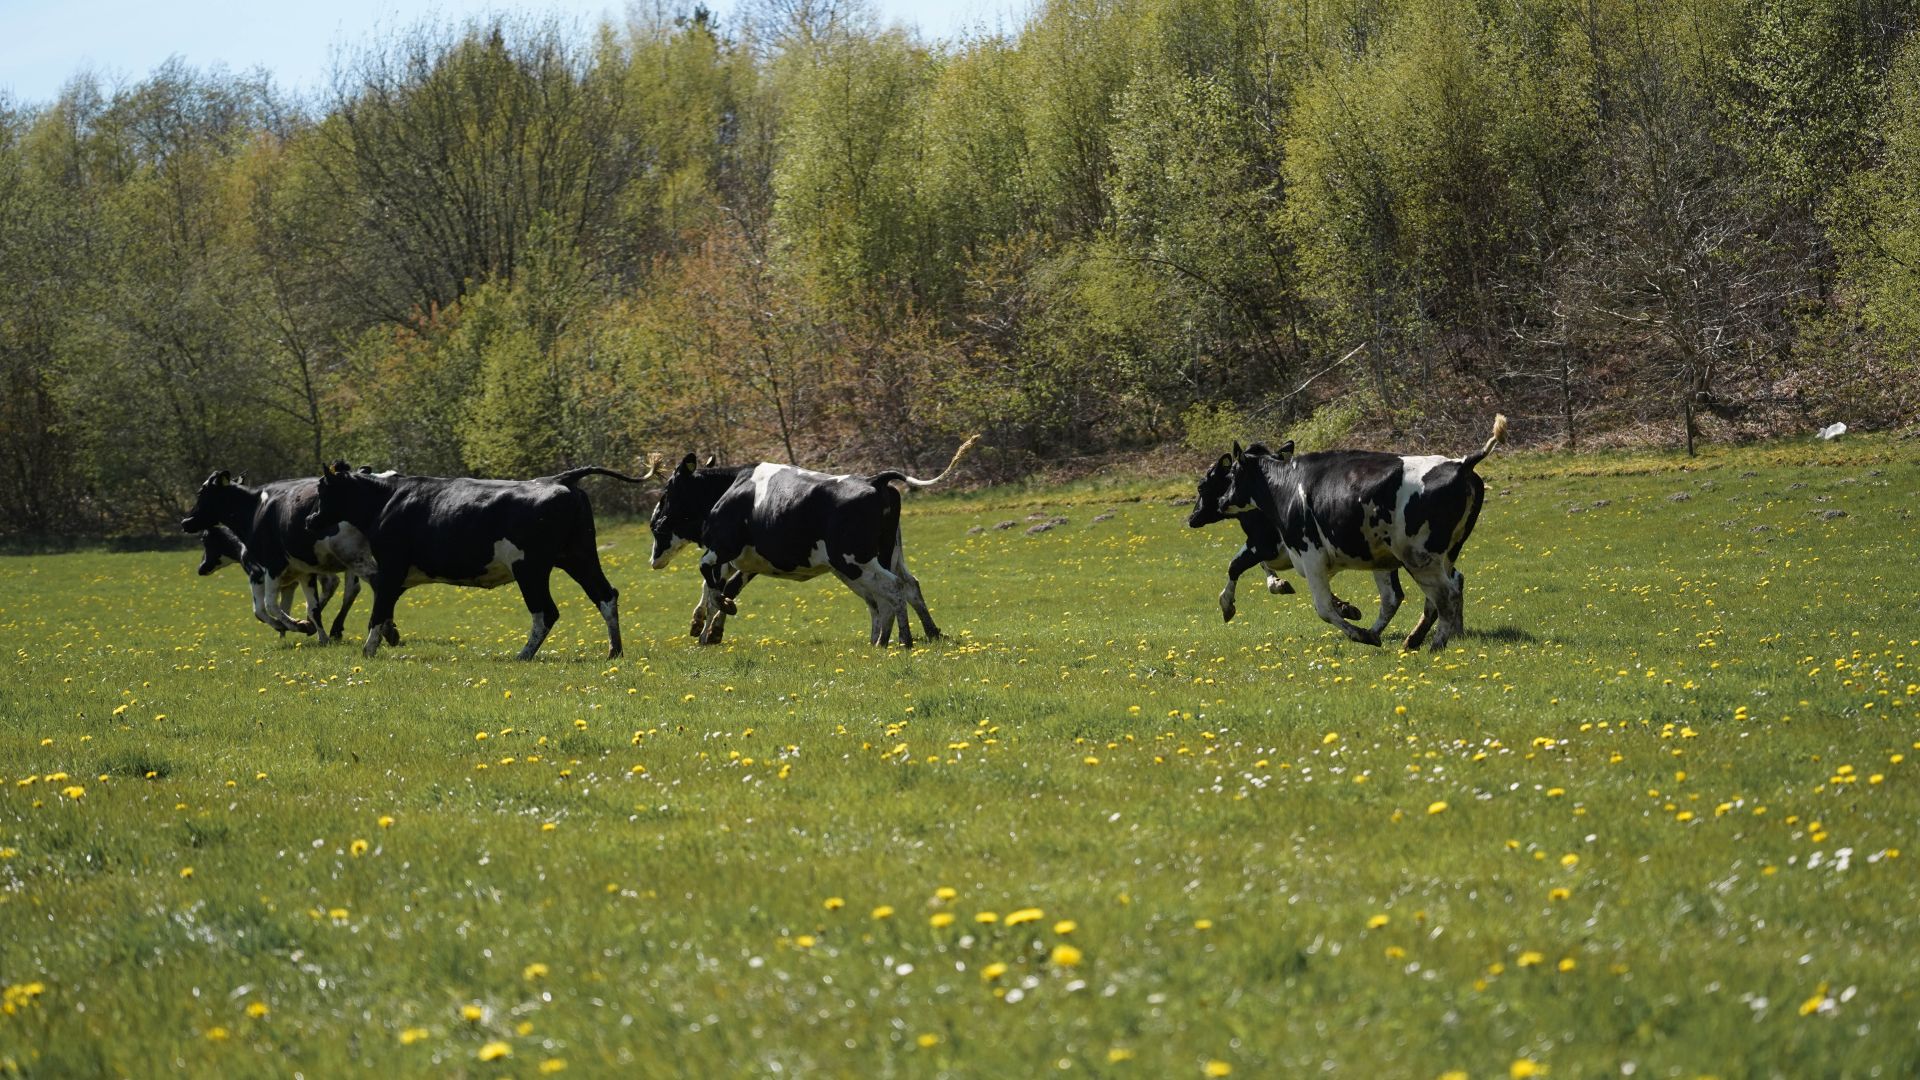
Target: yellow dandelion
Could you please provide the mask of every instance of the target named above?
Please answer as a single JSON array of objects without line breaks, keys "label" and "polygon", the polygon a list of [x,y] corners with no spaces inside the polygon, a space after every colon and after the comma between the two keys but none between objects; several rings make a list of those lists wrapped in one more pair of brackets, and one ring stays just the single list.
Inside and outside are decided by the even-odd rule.
[{"label": "yellow dandelion", "polygon": [[530,982],[548,976],[550,972],[549,966],[543,962],[533,962],[523,968],[523,979]]},{"label": "yellow dandelion", "polygon": [[1065,936],[1074,932],[1077,928],[1077,922],[1073,920],[1060,920],[1053,925],[1053,932],[1058,935]]},{"label": "yellow dandelion", "polygon": [[1509,1068],[1509,1074],[1510,1080],[1525,1080],[1529,1078],[1547,1075],[1548,1071],[1546,1066],[1528,1059],[1522,1058],[1514,1061]]},{"label": "yellow dandelion", "polygon": [[1322,741],[1324,745],[1331,745],[1337,743],[1340,739],[1340,735],[1336,732],[1329,731],[1325,735]]},{"label": "yellow dandelion", "polygon": [[205,1036],[208,1040],[217,1042],[224,1041],[229,1038],[229,1032],[224,1026],[216,1026],[209,1029],[205,1032]]},{"label": "yellow dandelion", "polygon": [[495,1040],[487,1043],[478,1050],[476,1056],[481,1062],[491,1062],[511,1056],[512,1048],[507,1042]]},{"label": "yellow dandelion", "polygon": [[1565,957],[1560,960],[1557,965],[1557,969],[1562,973],[1570,972],[1576,969],[1577,964],[1575,959],[1571,957]]},{"label": "yellow dandelion", "polygon": [[1389,924],[1391,918],[1386,914],[1383,913],[1374,915],[1367,920],[1366,926],[1369,930],[1382,928]]},{"label": "yellow dandelion", "polygon": [[975,916],[975,922],[981,924],[992,924],[999,921],[999,917],[997,913],[990,911],[980,911]]},{"label": "yellow dandelion", "polygon": [[428,1037],[428,1032],[425,1028],[413,1027],[400,1031],[399,1038],[403,1045],[411,1045]]},{"label": "yellow dandelion", "polygon": [[1550,890],[1548,896],[1550,901],[1560,901],[1568,899],[1571,894],[1569,889],[1562,887],[1557,887]]},{"label": "yellow dandelion", "polygon": [[1569,852],[1563,855],[1560,859],[1560,864],[1566,868],[1571,868],[1579,864],[1580,858],[1578,854]]},{"label": "yellow dandelion", "polygon": [[1218,1059],[1208,1060],[1203,1069],[1203,1075],[1215,1078],[1229,1076],[1233,1070],[1230,1063]]},{"label": "yellow dandelion", "polygon": [[1107,1053],[1107,1062],[1116,1064],[1131,1060],[1135,1056],[1135,1052],[1129,1048],[1116,1046],[1109,1049]]},{"label": "yellow dandelion", "polygon": [[896,910],[890,905],[883,905],[872,908],[871,917],[876,920],[884,920],[892,917]]},{"label": "yellow dandelion", "polygon": [[369,843],[364,839],[354,839],[349,846],[350,855],[354,857],[359,857],[365,854],[369,849]]},{"label": "yellow dandelion", "polygon": [[938,912],[929,917],[929,925],[936,929],[944,928],[952,925],[956,919],[955,915],[950,912]]},{"label": "yellow dandelion", "polygon": [[192,877],[194,873],[194,868],[190,866],[186,867],[182,867],[178,875],[183,879],[187,879]]},{"label": "yellow dandelion", "polygon": [[1427,814],[1432,815],[1436,815],[1445,812],[1448,808],[1448,804],[1444,801],[1434,801],[1427,807]]},{"label": "yellow dandelion", "polygon": [[1082,951],[1071,945],[1062,943],[1055,946],[1050,955],[1052,962],[1060,966],[1067,967],[1077,966],[1082,961],[1083,957]]},{"label": "yellow dandelion", "polygon": [[935,895],[939,900],[946,901],[951,901],[957,897],[957,890],[949,886],[943,886],[935,889]]},{"label": "yellow dandelion", "polygon": [[795,937],[794,942],[796,947],[804,949],[812,948],[817,943],[817,939],[812,935],[803,934]]},{"label": "yellow dandelion", "polygon": [[391,815],[382,815],[377,821],[378,827],[384,829],[391,828],[396,820]]},{"label": "yellow dandelion", "polygon": [[827,898],[823,901],[823,908],[830,911],[838,910],[844,907],[846,902],[843,898],[835,896]]},{"label": "yellow dandelion", "polygon": [[1537,965],[1544,961],[1544,956],[1541,952],[1529,950],[1521,953],[1516,962],[1516,966],[1524,968]]},{"label": "yellow dandelion", "polygon": [[981,979],[988,981],[997,980],[1007,972],[1009,966],[1003,962],[992,962],[981,969]]},{"label": "yellow dandelion", "polygon": [[538,1068],[539,1073],[549,1075],[564,1071],[567,1067],[567,1063],[564,1059],[554,1058],[543,1059]]},{"label": "yellow dandelion", "polygon": [[1199,918],[1194,921],[1193,926],[1196,930],[1205,931],[1212,929],[1213,923],[1211,919],[1203,918]]},{"label": "yellow dandelion", "polygon": [[471,1003],[461,1006],[460,1014],[464,1020],[471,1022],[478,1022],[483,1019],[485,1012],[484,1008],[478,1004]]},{"label": "yellow dandelion", "polygon": [[264,1017],[270,1012],[270,1008],[266,1003],[259,1001],[253,1001],[247,1006],[245,1011],[248,1016],[256,1019]]},{"label": "yellow dandelion", "polygon": [[941,1041],[941,1037],[937,1034],[929,1032],[920,1034],[916,1039],[917,1045],[923,1049],[930,1049],[938,1045]]},{"label": "yellow dandelion", "polygon": [[1015,926],[1037,921],[1045,915],[1041,909],[1029,907],[1011,912],[1004,918],[1004,925]]},{"label": "yellow dandelion", "polygon": [[85,796],[86,792],[84,787],[77,785],[72,785],[62,789],[62,794],[66,797],[73,800],[78,800]]}]

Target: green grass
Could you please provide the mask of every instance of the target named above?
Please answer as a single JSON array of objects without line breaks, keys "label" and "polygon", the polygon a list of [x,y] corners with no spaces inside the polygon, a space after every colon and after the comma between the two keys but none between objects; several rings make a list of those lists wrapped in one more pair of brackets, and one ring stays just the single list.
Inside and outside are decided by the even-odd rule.
[{"label": "green grass", "polygon": [[[756,582],[721,647],[701,650],[683,635],[698,586],[690,563],[649,573],[643,526],[605,529],[607,572],[624,592],[628,657],[607,664],[600,620],[570,583],[555,582],[564,617],[536,663],[512,662],[527,621],[513,590],[420,589],[400,604],[405,646],[367,662],[356,649],[284,645],[251,619],[238,573],[198,580],[190,553],[0,559],[0,982],[15,987],[0,1025],[0,1070],[37,1075],[533,1074],[552,1061],[579,1075],[1199,1076],[1215,1061],[1241,1076],[1503,1076],[1528,1059],[1560,1077],[1920,1075],[1920,873],[1920,573],[1920,444],[1866,439],[1721,452],[1701,460],[1494,456],[1486,511],[1466,554],[1468,636],[1440,655],[1344,644],[1300,596],[1268,596],[1250,574],[1230,626],[1213,604],[1238,531],[1185,529],[1187,482],[1144,482],[909,500],[907,549],[949,639],[910,653],[865,647],[865,610],[834,583]],[[1024,532],[1035,511],[1071,519],[1039,537]],[[1337,583],[1371,613],[1365,575]]]}]

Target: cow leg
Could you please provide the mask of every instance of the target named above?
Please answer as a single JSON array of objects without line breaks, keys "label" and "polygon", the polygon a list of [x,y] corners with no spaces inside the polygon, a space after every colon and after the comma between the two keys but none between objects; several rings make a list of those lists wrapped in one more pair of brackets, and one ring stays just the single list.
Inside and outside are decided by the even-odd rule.
[{"label": "cow leg", "polygon": [[322,581],[318,575],[310,575],[302,582],[308,609],[308,620],[313,626],[317,644],[324,645],[329,643],[330,639],[323,620],[323,609],[326,601],[322,598]]},{"label": "cow leg", "polygon": [[907,589],[904,581],[876,559],[863,564],[862,569],[871,580],[870,588],[875,595],[884,621],[881,628],[879,644],[885,647],[889,642],[891,629],[897,624],[900,643],[904,649],[914,645],[908,613]]},{"label": "cow leg", "polygon": [[[1250,545],[1244,545],[1230,562],[1228,569],[1228,580],[1226,586],[1219,595],[1218,601],[1223,617],[1223,621],[1231,622],[1237,613],[1235,598],[1238,578],[1254,565],[1263,561]],[[1272,581],[1272,573],[1270,568],[1269,573]]]},{"label": "cow leg", "polygon": [[1418,648],[1428,631],[1432,630],[1431,651],[1440,651],[1459,630],[1460,595],[1457,591],[1460,581],[1443,555],[1418,567],[1409,565],[1408,570],[1426,597],[1425,611],[1419,625],[1410,633],[1405,646],[1409,650]]},{"label": "cow leg", "polygon": [[1269,593],[1277,595],[1291,595],[1297,591],[1291,583],[1280,575],[1291,568],[1291,564],[1281,565],[1274,563],[1268,563],[1265,567],[1267,572],[1266,577],[1266,587]]},{"label": "cow leg", "polygon": [[561,567],[583,590],[600,611],[608,629],[610,646],[609,659],[618,658],[623,653],[617,606],[618,594],[605,576],[596,554],[591,553],[578,562],[566,564]]},{"label": "cow leg", "polygon": [[871,574],[860,564],[844,565],[829,559],[830,568],[837,578],[861,599],[869,609],[870,622],[869,645],[884,645],[883,633],[891,634],[891,617],[883,624],[881,598],[876,594]]},{"label": "cow leg", "polygon": [[527,661],[533,658],[557,621],[560,613],[551,596],[549,582],[552,566],[523,558],[512,565],[513,574],[532,619],[528,641],[518,655],[518,660]]},{"label": "cow leg", "polygon": [[281,584],[277,581],[263,577],[263,587],[269,623],[283,634],[290,631],[305,634],[313,634],[316,628],[309,622],[294,618],[288,609],[297,586],[292,584]]},{"label": "cow leg", "polygon": [[361,588],[359,575],[349,570],[345,573],[341,594],[341,605],[336,614],[331,627],[331,635],[336,638],[342,638],[346,618]]},{"label": "cow leg", "polygon": [[1377,647],[1380,643],[1379,635],[1375,632],[1354,625],[1345,619],[1332,592],[1324,564],[1316,561],[1303,565],[1298,559],[1294,563],[1301,571],[1313,600],[1316,612],[1323,620],[1341,630],[1352,641]]},{"label": "cow leg", "polygon": [[259,571],[248,571],[248,577],[254,615],[257,620],[276,630],[282,638],[286,634],[286,628],[276,616],[269,598],[270,589],[266,582],[264,573]]},{"label": "cow leg", "polygon": [[403,591],[407,567],[405,562],[385,563],[370,581],[373,591],[373,605],[369,620],[367,637],[363,645],[363,654],[369,658],[375,657],[383,637],[392,632],[392,622],[397,601]]},{"label": "cow leg", "polygon": [[[904,599],[916,612],[928,640],[937,640],[943,635],[932,619],[918,580],[907,567],[899,539],[896,535],[891,571],[900,582]],[[904,635],[905,615],[901,614]]]},{"label": "cow leg", "polygon": [[1396,569],[1374,571],[1374,577],[1379,599],[1379,611],[1371,629],[1376,636],[1381,634],[1394,617],[1404,598],[1404,592]]}]

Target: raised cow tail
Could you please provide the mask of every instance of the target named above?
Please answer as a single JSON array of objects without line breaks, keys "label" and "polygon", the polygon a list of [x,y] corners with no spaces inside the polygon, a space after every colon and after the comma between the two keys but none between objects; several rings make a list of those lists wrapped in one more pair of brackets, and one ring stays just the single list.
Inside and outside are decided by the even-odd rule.
[{"label": "raised cow tail", "polygon": [[891,482],[900,482],[914,488],[925,488],[933,486],[941,482],[950,474],[970,448],[977,442],[980,436],[976,434],[964,441],[956,451],[946,468],[934,478],[924,480],[911,477],[899,470],[890,470],[876,474],[868,478],[874,485]]},{"label": "raised cow tail", "polygon": [[589,476],[597,475],[608,476],[629,483],[637,484],[645,482],[643,478],[631,476],[606,468],[594,466],[587,466],[568,470],[551,478],[555,482],[570,487],[575,486],[579,480]]},{"label": "raised cow tail", "polygon": [[1504,415],[1496,414],[1491,435],[1480,451],[1464,458],[1462,464],[1465,470],[1470,471],[1498,445],[1505,439],[1508,423]]}]

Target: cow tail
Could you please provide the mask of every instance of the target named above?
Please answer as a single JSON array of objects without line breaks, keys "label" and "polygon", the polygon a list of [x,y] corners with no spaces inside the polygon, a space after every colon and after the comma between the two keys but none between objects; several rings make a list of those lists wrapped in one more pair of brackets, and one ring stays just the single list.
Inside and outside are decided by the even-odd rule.
[{"label": "cow tail", "polygon": [[1480,451],[1463,458],[1462,465],[1465,471],[1470,471],[1496,447],[1506,437],[1508,422],[1504,414],[1496,414],[1491,435]]},{"label": "cow tail", "polygon": [[892,482],[900,482],[914,488],[925,488],[933,486],[941,482],[950,474],[970,448],[977,442],[980,436],[976,434],[965,440],[956,451],[946,468],[934,478],[924,480],[911,477],[899,470],[889,470],[869,477],[869,481],[877,485]]},{"label": "cow tail", "polygon": [[635,477],[602,467],[587,466],[572,469],[552,477],[554,482],[570,487],[575,487],[578,481],[588,476],[601,475],[636,484],[644,482],[643,478]]}]

